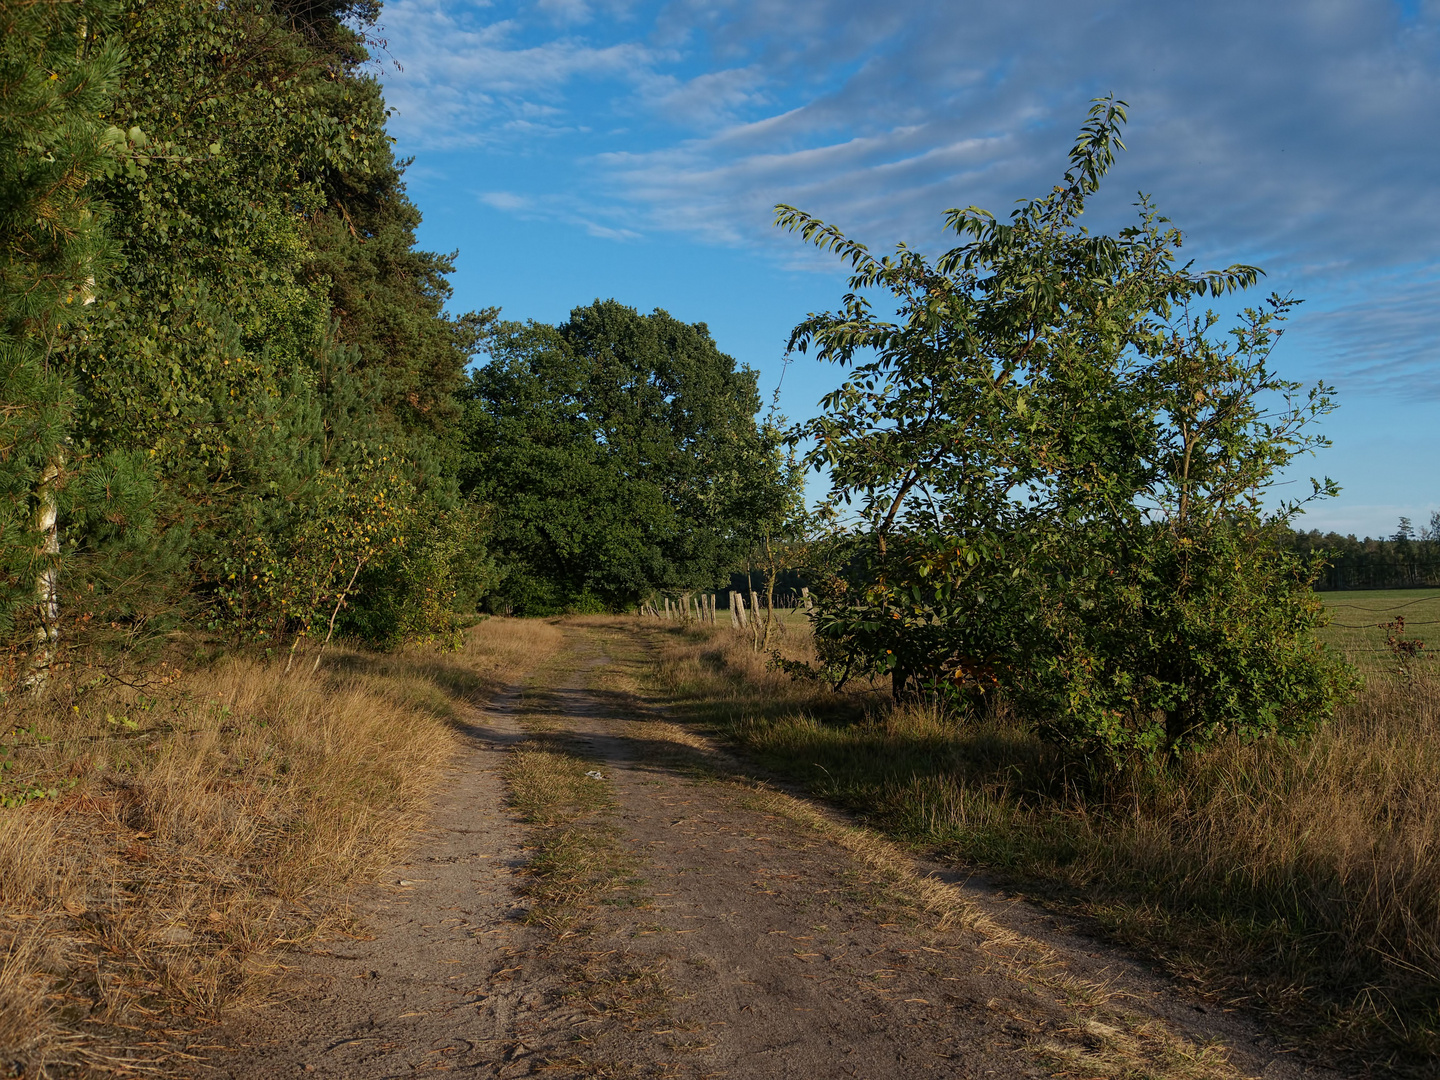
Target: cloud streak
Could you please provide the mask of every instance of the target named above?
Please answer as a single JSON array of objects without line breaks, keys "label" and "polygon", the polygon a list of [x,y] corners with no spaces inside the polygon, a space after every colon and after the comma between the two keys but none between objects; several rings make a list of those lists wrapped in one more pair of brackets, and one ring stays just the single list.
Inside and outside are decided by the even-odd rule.
[{"label": "cloud streak", "polygon": [[592,3],[554,1],[539,11],[400,0],[386,9],[393,50],[408,65],[405,77],[386,81],[406,146],[485,146],[500,154],[556,154],[547,192],[526,192],[526,205],[488,205],[515,214],[568,214],[624,239],[659,231],[796,258],[794,242],[769,227],[775,202],[799,204],[879,247],[900,239],[934,248],[942,210],[974,203],[1003,214],[1017,198],[1043,193],[1060,175],[1071,136],[1089,98],[1112,91],[1132,104],[1129,147],[1092,212],[1094,228],[1113,228],[1129,219],[1135,191],[1143,189],[1192,236],[1201,262],[1255,261],[1271,271],[1270,283],[1316,299],[1302,311],[1295,334],[1341,378],[1381,393],[1402,387],[1440,365],[1440,275],[1433,249],[1440,222],[1440,2],[1404,7],[1389,0],[1287,0],[1171,5],[1125,0],[1099,7],[1058,0],[1020,0],[1004,5],[903,0],[686,0],[600,12]]}]

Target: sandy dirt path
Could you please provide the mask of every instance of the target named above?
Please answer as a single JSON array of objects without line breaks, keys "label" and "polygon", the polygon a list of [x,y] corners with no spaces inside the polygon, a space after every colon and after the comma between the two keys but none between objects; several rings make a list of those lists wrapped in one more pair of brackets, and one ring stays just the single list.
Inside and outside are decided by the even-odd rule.
[{"label": "sandy dirt path", "polygon": [[[524,699],[517,693],[473,716],[467,747],[411,860],[363,901],[362,915],[376,936],[301,957],[290,1001],[226,1029],[231,1052],[214,1062],[220,1075],[237,1078],[295,1075],[376,1078],[454,1071],[477,1076],[733,1077],[738,1078],[1103,1076],[1318,1078],[1336,1075],[1310,1068],[1241,1020],[1212,1011],[1113,951],[989,890],[950,882],[837,816],[744,776],[737,762],[669,720],[643,690],[644,635],[572,624],[569,646]],[[527,829],[508,808],[501,769],[529,732],[558,740],[592,766],[613,807],[594,821],[624,858],[628,883],[563,930],[526,921]]]},{"label": "sandy dirt path", "polygon": [[524,863],[523,830],[508,809],[501,771],[508,749],[525,738],[514,718],[522,695],[516,689],[482,709],[469,709],[462,751],[435,802],[428,828],[418,837],[410,857],[357,898],[357,910],[373,937],[334,941],[299,955],[282,999],[261,1012],[230,1022],[219,1036],[228,1051],[212,1060],[215,1075],[247,1080],[289,1075],[359,1078],[405,1076],[442,1067],[469,1066],[504,1059],[517,1001],[495,979],[526,934],[513,874]]}]

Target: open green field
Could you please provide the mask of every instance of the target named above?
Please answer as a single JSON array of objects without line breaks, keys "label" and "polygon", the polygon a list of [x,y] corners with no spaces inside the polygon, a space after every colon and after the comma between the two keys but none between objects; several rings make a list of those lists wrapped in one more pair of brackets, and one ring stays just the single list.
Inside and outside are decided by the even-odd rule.
[{"label": "open green field", "polygon": [[1387,631],[1380,626],[1402,615],[1405,621],[1404,634],[1405,638],[1418,638],[1426,643],[1425,652],[1440,651],[1440,589],[1401,589],[1397,590],[1362,590],[1325,592],[1321,594],[1335,619],[1322,633],[1322,639],[1346,652],[1361,671],[1367,674],[1393,670],[1395,663],[1391,651],[1386,645]]},{"label": "open green field", "polygon": [[[1397,589],[1393,590],[1366,590],[1328,591],[1320,594],[1335,619],[1320,635],[1324,641],[1344,651],[1363,673],[1371,674],[1392,672],[1395,665],[1392,653],[1386,644],[1387,632],[1381,626],[1402,615],[1405,621],[1404,634],[1405,638],[1418,638],[1425,642],[1424,653],[1440,653],[1440,589]],[[787,628],[802,628],[807,620],[801,609],[776,608],[776,614]],[[718,621],[728,625],[729,613],[721,610]]]}]

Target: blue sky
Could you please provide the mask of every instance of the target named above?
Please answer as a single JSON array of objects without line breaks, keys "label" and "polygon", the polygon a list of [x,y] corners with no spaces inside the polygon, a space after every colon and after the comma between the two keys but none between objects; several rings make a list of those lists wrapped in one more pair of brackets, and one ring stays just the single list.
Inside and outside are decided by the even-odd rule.
[{"label": "blue sky", "polygon": [[[1055,183],[1089,98],[1112,92],[1131,103],[1126,152],[1088,215],[1093,230],[1126,224],[1136,192],[1144,189],[1187,234],[1187,248],[1200,264],[1258,263],[1270,274],[1262,287],[1306,299],[1276,359],[1290,377],[1335,383],[1342,406],[1324,425],[1335,446],[1298,473],[1334,475],[1345,491],[1303,518],[1304,525],[1374,536],[1391,532],[1400,513],[1423,522],[1440,503],[1435,467],[1440,381],[1440,0],[1269,0],[1265,3],[913,2],[909,0],[667,1],[545,0],[530,4],[389,0],[381,17],[391,58],[382,73],[399,153],[412,157],[409,190],[425,216],[422,244],[459,253],[454,309],[500,305],[507,317],[561,321],[571,307],[602,297],[708,324],[721,348],[761,371],[762,391],[775,387],[788,330],[809,311],[833,307],[844,289],[842,268],[771,227],[775,202],[798,204],[882,250],[901,240],[935,250],[944,209],[974,204],[1000,212]],[[808,416],[840,374],[802,358],[785,373],[782,406],[793,419]]]}]

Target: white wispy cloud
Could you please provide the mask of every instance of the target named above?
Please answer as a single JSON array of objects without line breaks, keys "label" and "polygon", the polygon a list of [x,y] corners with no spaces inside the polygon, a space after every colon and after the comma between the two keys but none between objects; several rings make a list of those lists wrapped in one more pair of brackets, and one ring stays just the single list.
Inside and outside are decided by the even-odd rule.
[{"label": "white wispy cloud", "polygon": [[[403,73],[387,80],[387,100],[396,113],[390,128],[409,145],[420,147],[476,146],[500,142],[516,134],[557,136],[577,129],[565,98],[568,88],[577,81],[596,79],[643,80],[656,62],[655,52],[642,43],[627,41],[598,45],[568,34],[547,40],[521,40],[522,23],[514,19],[487,20],[489,7],[447,3],[438,0],[397,0],[385,8],[390,50],[403,66]],[[585,5],[570,5],[573,14]]]},{"label": "white wispy cloud", "polygon": [[806,258],[770,227],[776,201],[802,205],[878,247],[900,240],[934,247],[942,210],[974,203],[1004,213],[1016,198],[1043,193],[1061,174],[1069,141],[1089,98],[1113,91],[1133,106],[1125,153],[1091,214],[1098,229],[1126,221],[1137,189],[1154,193],[1161,209],[1187,230],[1202,262],[1256,261],[1271,270],[1270,284],[1322,300],[1301,310],[1296,332],[1337,373],[1363,385],[1391,389],[1440,366],[1440,309],[1433,239],[1440,230],[1440,1],[1424,0],[1409,17],[1393,0],[1222,0],[1198,6],[1121,0],[1099,7],[1065,0],[1018,0],[1004,5],[928,0],[672,0],[659,6],[602,7],[593,0],[542,0],[535,8],[398,0],[386,8],[393,50],[406,66],[405,77],[387,81],[387,94],[400,113],[395,129],[406,146],[568,147],[571,168],[557,170],[551,189],[486,204],[505,213],[553,216],[626,241],[647,232],[681,233],[715,244],[766,247],[784,260]]},{"label": "white wispy cloud", "polygon": [[482,204],[509,214],[522,220],[541,220],[558,222],[579,228],[591,236],[618,241],[639,240],[642,234],[616,220],[617,214],[613,211],[598,210],[584,200],[564,195],[533,195],[500,190],[477,192],[476,197]]}]

